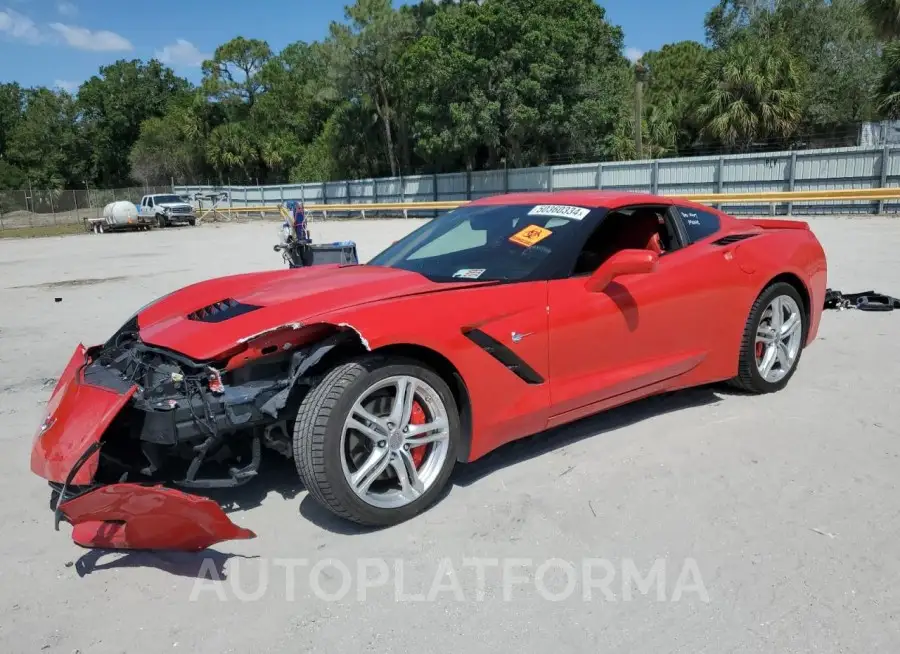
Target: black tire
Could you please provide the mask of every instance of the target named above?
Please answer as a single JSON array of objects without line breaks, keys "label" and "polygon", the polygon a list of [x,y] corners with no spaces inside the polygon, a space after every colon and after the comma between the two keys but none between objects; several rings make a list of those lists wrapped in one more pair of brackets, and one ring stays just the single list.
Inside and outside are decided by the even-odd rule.
[{"label": "black tire", "polygon": [[161,214],[157,214],[156,219],[157,217],[157,224],[159,228],[164,228],[168,226],[168,222],[165,217],[165,216]]},{"label": "black tire", "polygon": [[195,226],[196,224],[196,219],[190,219],[188,222],[190,226]]},{"label": "black tire", "polygon": [[[294,461],[301,480],[313,498],[337,516],[367,527],[386,527],[409,520],[432,506],[448,482],[456,461],[460,432],[460,422],[457,406],[450,388],[438,374],[414,360],[367,355],[336,366],[305,396],[298,411],[294,427],[293,442]],[[417,499],[401,507],[389,509],[373,506],[358,496],[346,480],[342,465],[341,437],[344,422],[358,396],[376,382],[394,375],[406,375],[419,378],[431,386],[439,395],[448,413],[450,438],[447,455],[442,467],[432,486]]]},{"label": "black tire", "polygon": [[[739,359],[738,376],[731,380],[731,385],[743,391],[755,394],[764,394],[780,391],[787,385],[799,366],[808,333],[809,323],[808,312],[800,295],[794,286],[783,282],[777,282],[766,287],[757,298],[752,307],[743,333]],[[779,296],[788,296],[798,304],[802,318],[800,345],[797,355],[789,372],[776,382],[769,382],[761,376],[756,361],[756,334],[764,313],[772,301]]]}]

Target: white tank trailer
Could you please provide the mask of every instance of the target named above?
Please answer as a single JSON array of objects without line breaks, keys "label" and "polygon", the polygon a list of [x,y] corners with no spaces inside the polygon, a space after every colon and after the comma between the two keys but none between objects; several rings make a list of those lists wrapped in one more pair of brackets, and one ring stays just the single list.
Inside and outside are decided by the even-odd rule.
[{"label": "white tank trailer", "polygon": [[151,226],[151,220],[141,216],[139,209],[134,203],[126,201],[118,201],[107,204],[103,209],[101,217],[87,219],[88,228],[95,233],[100,234],[111,231],[130,230],[149,230]]}]

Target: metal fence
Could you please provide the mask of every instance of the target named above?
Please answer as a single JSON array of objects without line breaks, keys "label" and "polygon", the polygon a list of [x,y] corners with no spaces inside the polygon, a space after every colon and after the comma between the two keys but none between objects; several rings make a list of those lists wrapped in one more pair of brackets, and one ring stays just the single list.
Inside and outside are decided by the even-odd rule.
[{"label": "metal fence", "polygon": [[[0,191],[0,229],[21,228],[80,223],[91,217],[100,217],[104,205],[120,199],[138,203],[144,194],[174,192],[192,199],[203,210],[211,206],[210,194],[221,194],[223,207],[274,205],[293,199],[312,204],[343,204],[387,202],[464,201],[507,192],[549,190],[602,189],[658,193],[662,195],[882,188],[900,186],[900,146],[887,145],[876,147],[855,147],[736,155],[550,166],[541,168],[507,169],[330,182],[260,186],[207,186],[141,187],[107,190],[44,191],[40,190]],[[724,205],[725,209],[736,214],[806,215],[820,213],[865,213],[898,212],[900,201],[809,201],[789,203]],[[410,211],[408,215],[434,215],[433,211]]]},{"label": "metal fence", "polygon": [[82,223],[88,218],[101,217],[104,206],[115,201],[128,201],[139,204],[143,195],[153,193],[171,193],[171,187],[140,187],[104,190],[91,189],[75,190],[20,190],[8,191],[0,190],[0,229],[9,229],[41,227]]},{"label": "metal fence", "polygon": [[[508,169],[331,182],[261,186],[174,186],[174,192],[191,197],[201,194],[221,193],[227,198],[221,205],[231,207],[273,205],[289,200],[298,200],[313,204],[344,204],[361,203],[471,200],[494,194],[519,191],[601,189],[672,194],[727,193],[878,188],[900,185],[900,145],[877,147],[854,147],[722,156],[548,166],[542,168]],[[757,214],[874,213],[900,210],[900,202],[857,201],[826,201],[724,206],[734,214]],[[430,216],[435,212],[420,212]]]}]

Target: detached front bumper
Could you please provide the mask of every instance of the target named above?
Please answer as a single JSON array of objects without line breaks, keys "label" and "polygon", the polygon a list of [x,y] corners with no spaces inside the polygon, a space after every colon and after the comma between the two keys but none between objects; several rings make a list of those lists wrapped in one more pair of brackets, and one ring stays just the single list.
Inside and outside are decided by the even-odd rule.
[{"label": "detached front bumper", "polygon": [[73,526],[72,538],[77,545],[89,548],[122,549],[156,549],[190,551],[202,550],[222,541],[255,538],[255,532],[235,525],[213,500],[162,486],[147,486],[129,483],[102,486],[61,503],[58,509]]},{"label": "detached front bumper", "polygon": [[137,391],[137,385],[99,386],[85,380],[85,367],[90,361],[84,346],[79,344],[52,393],[45,419],[36,433],[31,454],[31,471],[61,489],[56,509],[57,523],[62,516],[73,525],[73,540],[81,546],[121,549],[168,549],[198,551],[224,540],[255,538],[255,533],[233,524],[219,505],[210,499],[158,485],[146,485],[131,483],[95,484],[103,435],[110,424]]},{"label": "detached front bumper", "polygon": [[[118,390],[84,383],[84,366],[89,363],[84,345],[79,344],[55,387],[48,404],[46,416],[35,436],[31,456],[31,471],[51,482],[65,482],[76,462],[92,445],[100,440],[108,426],[137,390],[136,384]],[[77,485],[89,485],[97,472],[99,456],[95,451],[68,482]]]}]

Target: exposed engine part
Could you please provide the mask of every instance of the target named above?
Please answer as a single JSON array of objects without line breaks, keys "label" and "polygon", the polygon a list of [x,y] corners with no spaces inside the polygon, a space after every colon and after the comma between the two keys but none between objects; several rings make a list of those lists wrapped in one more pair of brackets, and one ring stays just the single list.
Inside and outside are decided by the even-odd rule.
[{"label": "exposed engine part", "polygon": [[[85,381],[123,393],[137,386],[131,402],[110,426],[101,457],[109,472],[104,477],[130,475],[135,478],[176,480],[177,485],[193,488],[216,488],[236,486],[252,479],[258,473],[262,444],[292,459],[292,448],[286,418],[299,404],[305,391],[316,379],[309,375],[330,351],[355,336],[351,331],[338,331],[317,342],[292,350],[281,348],[240,368],[223,372],[216,362],[198,362],[144,343],[127,325],[108,342],[91,353],[93,359],[84,369]],[[144,462],[128,466],[120,463],[127,460]]]},{"label": "exposed engine part", "polygon": [[287,421],[279,421],[265,427],[262,442],[266,447],[275,451],[289,459],[293,459],[293,452],[291,440],[288,429]]}]

